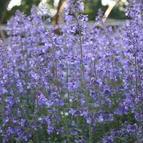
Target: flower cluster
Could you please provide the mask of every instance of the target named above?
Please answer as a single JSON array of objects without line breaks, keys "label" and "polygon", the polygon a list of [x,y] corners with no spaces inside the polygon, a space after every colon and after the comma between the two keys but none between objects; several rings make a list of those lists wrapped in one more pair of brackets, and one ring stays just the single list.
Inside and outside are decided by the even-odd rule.
[{"label": "flower cluster", "polygon": [[99,25],[95,24],[91,26],[88,21],[88,16],[82,14],[83,6],[82,0],[69,0],[65,13],[65,23],[59,26],[60,33],[57,34],[55,26],[47,25],[40,15],[39,16],[35,7],[31,10],[31,16],[26,16],[19,11],[8,21],[7,28],[7,37],[4,41],[0,41],[0,115],[0,142],[6,143],[13,142],[22,142],[33,143],[48,142],[57,143],[61,142],[68,143],[88,143],[101,142],[105,143],[126,142],[143,142],[143,57],[143,37],[142,10],[143,4],[141,0],[131,2],[129,7],[127,13],[130,18],[123,26],[119,27],[108,26],[103,24]]}]

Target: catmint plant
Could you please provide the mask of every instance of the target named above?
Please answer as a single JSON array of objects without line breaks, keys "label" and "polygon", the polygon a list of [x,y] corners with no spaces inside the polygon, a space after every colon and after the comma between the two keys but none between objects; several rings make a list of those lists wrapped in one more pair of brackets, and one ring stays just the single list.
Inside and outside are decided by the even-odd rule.
[{"label": "catmint plant", "polygon": [[90,25],[88,20],[88,16],[83,14],[84,4],[82,0],[69,0],[65,9],[64,24],[58,26],[60,32],[56,33],[56,27],[46,24],[45,20],[39,15],[36,7],[33,7],[29,16],[19,11],[9,20],[6,27],[7,37],[2,41],[0,40],[0,115],[0,142],[4,143],[15,142],[40,143],[44,142],[61,143],[89,143],[100,142],[107,143],[143,142],[143,112],[142,107],[143,93],[143,63],[142,34],[143,30],[142,21],[142,10],[143,6],[142,1],[129,1],[129,6],[127,9],[127,14],[129,19],[123,26],[110,26],[102,22],[99,15],[94,24]]}]

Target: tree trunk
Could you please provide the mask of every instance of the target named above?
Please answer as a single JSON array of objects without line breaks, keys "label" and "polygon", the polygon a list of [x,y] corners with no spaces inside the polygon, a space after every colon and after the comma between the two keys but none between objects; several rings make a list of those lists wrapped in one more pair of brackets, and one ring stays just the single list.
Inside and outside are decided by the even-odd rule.
[{"label": "tree trunk", "polygon": [[56,25],[58,25],[60,21],[62,21],[63,12],[66,2],[66,0],[60,0],[58,5],[56,14],[53,19],[53,23]]}]

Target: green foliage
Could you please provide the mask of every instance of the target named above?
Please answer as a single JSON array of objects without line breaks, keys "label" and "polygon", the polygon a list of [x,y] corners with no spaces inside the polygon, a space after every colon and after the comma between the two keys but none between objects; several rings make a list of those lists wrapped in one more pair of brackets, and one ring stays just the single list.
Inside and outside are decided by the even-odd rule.
[{"label": "green foliage", "polygon": [[1,5],[0,10],[0,22],[2,23],[6,23],[7,19],[8,19],[13,15],[15,15],[13,14],[17,11],[15,10],[20,10],[24,12],[24,13],[28,15],[29,13],[30,15],[30,11],[33,5],[37,5],[39,4],[41,0],[22,0],[22,4],[20,6],[16,6],[11,9],[10,11],[7,11],[7,7],[10,1],[11,0],[7,0],[3,1],[5,0],[0,0],[0,7]]},{"label": "green foliage", "polygon": [[[0,0],[0,23],[6,23],[9,18],[13,15],[14,15],[14,14],[16,10],[20,10],[24,12],[25,14],[29,15],[31,8],[33,5],[37,5],[39,4],[41,0],[22,0],[22,4],[20,6],[16,6],[14,7],[9,11],[7,11],[7,7],[10,1],[11,0]],[[94,20],[97,15],[99,9],[102,9],[104,12],[107,8],[108,7],[103,7],[101,3],[101,0],[85,0],[85,14],[88,14],[90,20]],[[109,17],[111,18],[118,19],[125,19],[125,15],[124,12],[119,10],[119,7],[115,7],[112,11]],[[47,3],[53,7],[54,0],[47,0]]]},{"label": "green foliage", "polygon": [[[101,9],[104,13],[107,8],[107,6],[102,6],[101,1],[102,0],[86,0],[85,3],[85,12],[88,16],[89,14],[89,19],[91,20],[95,20],[96,15],[97,16],[99,9]],[[118,19],[124,19],[126,18],[123,10],[122,12],[117,5],[116,7],[114,7],[110,15],[109,14],[109,18]]]},{"label": "green foliage", "polygon": [[8,5],[10,1],[11,0],[0,0],[0,23],[3,22],[4,18],[5,20],[6,10]]}]

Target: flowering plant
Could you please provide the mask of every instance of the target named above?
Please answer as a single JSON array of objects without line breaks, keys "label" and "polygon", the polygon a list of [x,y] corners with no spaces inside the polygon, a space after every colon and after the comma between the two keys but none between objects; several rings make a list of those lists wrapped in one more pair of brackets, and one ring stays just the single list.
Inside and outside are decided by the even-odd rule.
[{"label": "flowering plant", "polygon": [[7,37],[4,41],[0,41],[0,103],[0,139],[2,143],[17,142],[38,143],[43,142],[62,143],[90,143],[99,142],[108,143],[143,142],[143,58],[143,50],[142,46],[143,39],[142,35],[143,31],[142,16],[143,5],[141,0],[137,3],[132,2],[128,10],[128,15],[131,19],[122,26],[117,28],[103,24],[100,20],[96,21],[102,26],[95,24],[91,27],[88,23],[88,17],[82,14],[83,6],[81,0],[70,0],[65,11],[65,24],[59,27],[60,33],[55,33],[55,27],[47,25],[40,15],[38,15],[36,8],[32,8],[30,16],[25,16],[22,12],[17,12],[13,18],[7,23]]}]

